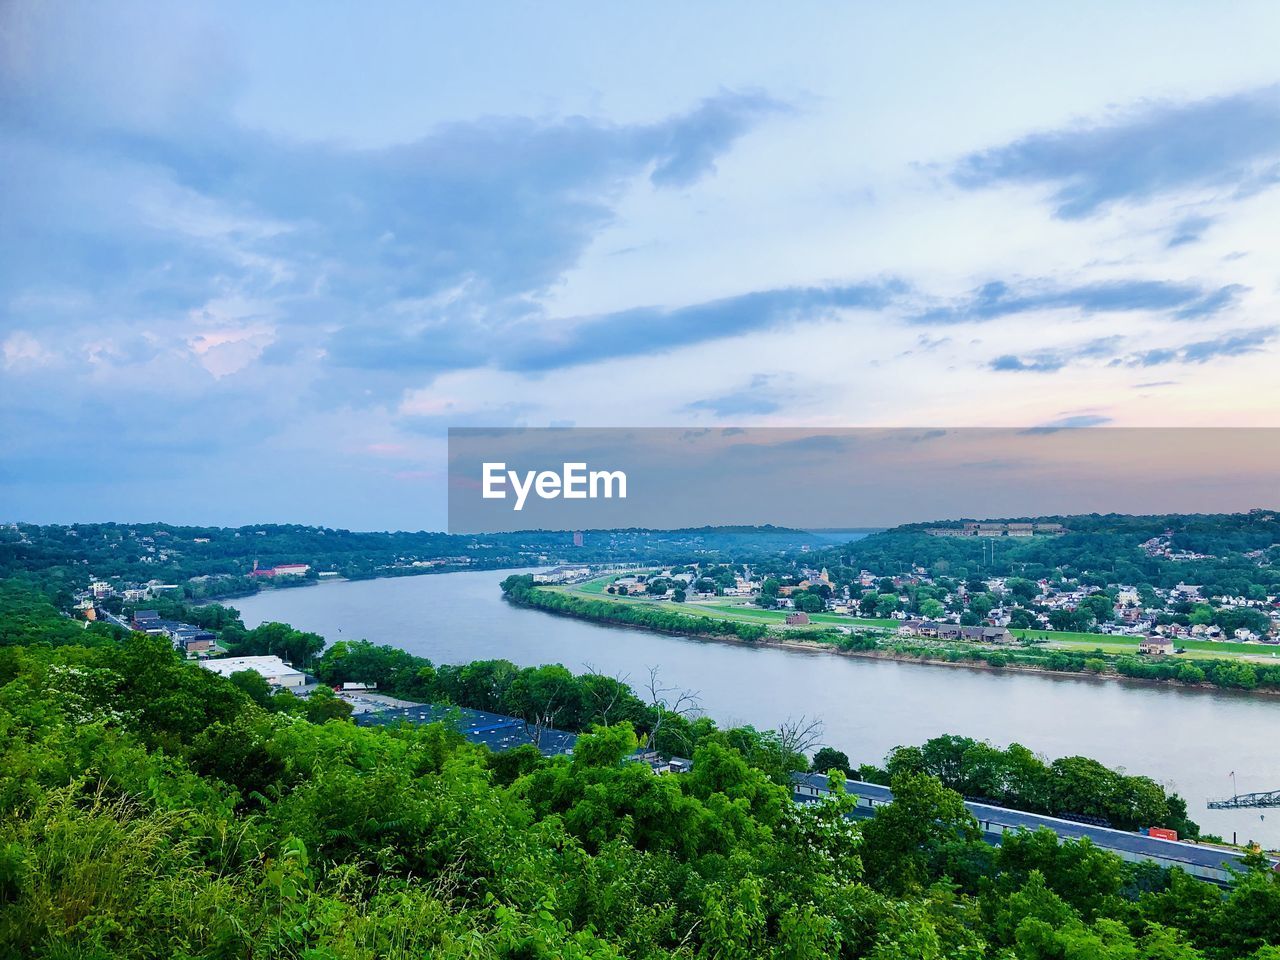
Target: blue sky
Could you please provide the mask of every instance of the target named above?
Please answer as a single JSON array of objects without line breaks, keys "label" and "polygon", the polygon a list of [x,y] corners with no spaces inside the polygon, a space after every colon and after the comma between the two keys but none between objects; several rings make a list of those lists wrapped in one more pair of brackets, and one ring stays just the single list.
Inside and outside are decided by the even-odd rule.
[{"label": "blue sky", "polygon": [[655,4],[616,10],[591,4],[468,6],[295,4],[70,5],[16,1],[0,8],[0,373],[0,519],[153,519],[235,523],[285,519],[355,527],[440,528],[445,522],[445,430],[450,425],[1119,426],[1276,425],[1280,197],[1280,12],[1274,4],[893,5]]}]

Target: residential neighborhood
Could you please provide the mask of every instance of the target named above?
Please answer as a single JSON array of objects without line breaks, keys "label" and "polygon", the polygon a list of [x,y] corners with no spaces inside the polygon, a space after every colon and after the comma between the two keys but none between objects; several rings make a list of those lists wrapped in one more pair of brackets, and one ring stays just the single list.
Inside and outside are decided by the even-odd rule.
[{"label": "residential neighborhood", "polygon": [[[1005,645],[1035,631],[1083,634],[1140,639],[1140,652],[1155,656],[1172,654],[1186,641],[1280,646],[1280,596],[1253,591],[1248,595],[1211,591],[1202,585],[1180,582],[1169,588],[1121,582],[1097,583],[1061,576],[1033,579],[1010,576],[956,578],[931,574],[924,566],[897,573],[863,569],[852,575],[833,576],[829,569],[800,565],[788,570],[756,564],[699,563],[643,569],[585,565],[556,568],[537,577],[542,584],[569,585],[606,578],[600,592],[609,597],[671,602],[785,611],[784,626],[808,626],[814,614],[860,621],[874,620],[883,625],[894,624],[899,636]],[[1061,525],[1037,524],[1036,536],[1060,536]],[[1020,525],[1005,524],[1007,536],[1022,537]],[[1168,549],[1151,540],[1143,550]]]}]

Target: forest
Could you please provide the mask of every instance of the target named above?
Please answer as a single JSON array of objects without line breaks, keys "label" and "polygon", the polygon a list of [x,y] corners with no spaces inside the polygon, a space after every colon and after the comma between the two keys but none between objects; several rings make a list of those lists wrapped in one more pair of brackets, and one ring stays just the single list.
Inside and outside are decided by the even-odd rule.
[{"label": "forest", "polygon": [[[1256,856],[1229,890],[1172,871],[1128,864],[1086,843],[1061,843],[1048,832],[1011,837],[999,848],[983,844],[956,790],[985,768],[969,744],[941,745],[891,759],[887,773],[897,798],[868,821],[849,821],[846,798],[798,806],[785,785],[786,750],[779,738],[717,729],[707,722],[693,740],[693,772],[660,776],[627,759],[662,714],[640,696],[627,701],[598,679],[584,678],[576,723],[587,725],[574,756],[545,759],[531,749],[496,755],[468,744],[443,725],[358,728],[324,694],[312,705],[183,663],[164,640],[77,625],[28,587],[5,588],[0,653],[0,957],[155,958],[661,958],[1184,958],[1276,960],[1280,952],[1280,879]],[[461,699],[498,694],[508,710],[564,675],[539,678],[495,664],[437,668],[358,645],[319,659],[316,669],[332,677],[378,668],[402,671],[398,682]]]},{"label": "forest", "polygon": [[[43,525],[21,523],[0,526],[0,577],[37,577],[43,587],[54,586],[65,594],[84,588],[91,577],[138,584],[159,578],[177,586],[179,599],[201,600],[242,595],[267,587],[302,585],[323,573],[350,579],[411,575],[462,569],[490,569],[567,562],[687,562],[695,558],[774,558],[821,540],[812,534],[780,527],[711,527],[661,531],[634,529],[585,532],[581,546],[575,546],[572,531],[553,531],[468,535],[424,531],[366,532],[291,524],[267,524],[235,528],[173,525],[160,523]],[[251,575],[256,565],[263,568],[285,563],[305,563],[311,568],[303,578],[258,578]]]}]

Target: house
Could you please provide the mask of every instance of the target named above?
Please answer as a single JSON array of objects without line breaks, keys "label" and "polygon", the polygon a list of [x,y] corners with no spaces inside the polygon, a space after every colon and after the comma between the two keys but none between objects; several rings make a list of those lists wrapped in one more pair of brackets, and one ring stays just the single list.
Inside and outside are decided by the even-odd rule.
[{"label": "house", "polygon": [[693,764],[693,760],[679,757],[671,757],[667,766],[670,773],[682,774],[691,772]]},{"label": "house", "polygon": [[801,611],[786,614],[785,623],[788,626],[807,625],[811,622],[807,613]]},{"label": "house", "polygon": [[216,637],[214,633],[189,624],[162,621],[165,625],[165,631],[174,643],[175,647],[190,656],[201,653],[208,653],[212,648]]},{"label": "house", "polygon": [[240,657],[202,660],[201,666],[224,677],[230,677],[233,673],[249,670],[256,672],[263,676],[272,687],[295,688],[306,685],[306,676],[276,656],[248,656]]},{"label": "house", "polygon": [[1147,655],[1172,655],[1174,651],[1174,645],[1172,640],[1158,635],[1151,635],[1142,639],[1139,643],[1139,653]]},{"label": "house", "polygon": [[997,626],[966,626],[950,623],[939,623],[931,621],[923,621],[918,629],[918,635],[947,640],[961,640],[990,643],[1011,643],[1014,638],[1007,627]]}]

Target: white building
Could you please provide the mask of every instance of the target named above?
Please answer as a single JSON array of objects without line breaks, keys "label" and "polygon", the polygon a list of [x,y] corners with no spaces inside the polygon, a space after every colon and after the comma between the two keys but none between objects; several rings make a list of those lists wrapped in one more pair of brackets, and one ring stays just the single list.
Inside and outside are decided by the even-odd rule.
[{"label": "white building", "polygon": [[275,656],[250,656],[244,657],[202,660],[200,665],[222,676],[229,677],[234,673],[246,670],[252,670],[263,676],[269,684],[276,687],[291,688],[303,686],[306,682],[305,675]]}]

